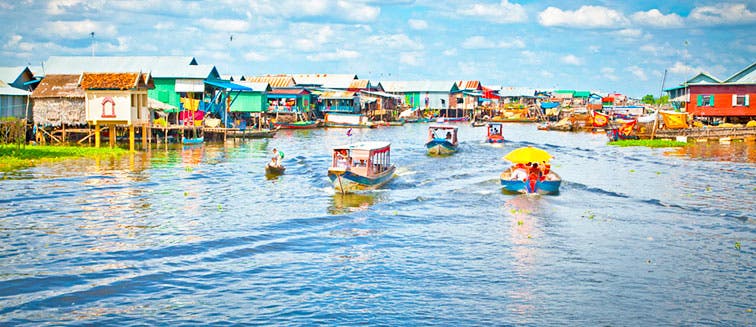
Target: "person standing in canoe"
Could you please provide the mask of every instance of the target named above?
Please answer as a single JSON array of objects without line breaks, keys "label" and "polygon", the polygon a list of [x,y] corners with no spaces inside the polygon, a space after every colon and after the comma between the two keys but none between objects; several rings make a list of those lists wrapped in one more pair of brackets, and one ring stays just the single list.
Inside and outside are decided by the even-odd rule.
[{"label": "person standing in canoe", "polygon": [[272,151],[273,155],[270,165],[272,166],[279,167],[281,166],[281,160],[283,160],[284,156],[284,152],[282,151],[278,151],[275,147]]}]

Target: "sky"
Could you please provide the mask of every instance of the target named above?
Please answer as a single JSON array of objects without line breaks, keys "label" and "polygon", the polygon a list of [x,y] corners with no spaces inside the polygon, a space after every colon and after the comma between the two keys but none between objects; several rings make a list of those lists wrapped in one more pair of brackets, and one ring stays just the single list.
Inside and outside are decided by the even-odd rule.
[{"label": "sky", "polygon": [[101,56],[158,55],[194,56],[200,64],[214,64],[221,74],[246,75],[313,73],[355,74],[374,83],[391,80],[479,80],[485,85],[620,92],[638,98],[646,94],[660,95],[662,87],[678,85],[703,70],[723,80],[756,61],[756,0],[619,1],[433,0],[226,0],[207,1],[0,0],[0,66],[40,66],[50,56],[95,55]]}]

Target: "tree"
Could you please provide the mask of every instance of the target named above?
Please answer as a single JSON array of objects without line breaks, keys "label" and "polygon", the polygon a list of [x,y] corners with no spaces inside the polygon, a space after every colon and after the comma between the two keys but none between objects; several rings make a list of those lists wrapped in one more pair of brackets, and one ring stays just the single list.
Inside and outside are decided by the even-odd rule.
[{"label": "tree", "polygon": [[665,96],[662,96],[654,102],[657,104],[663,105],[664,104],[668,104],[669,102],[669,96],[667,95],[663,95]]},{"label": "tree", "polygon": [[655,99],[653,95],[649,94],[648,94],[644,96],[641,101],[646,104],[653,104],[655,103]]}]

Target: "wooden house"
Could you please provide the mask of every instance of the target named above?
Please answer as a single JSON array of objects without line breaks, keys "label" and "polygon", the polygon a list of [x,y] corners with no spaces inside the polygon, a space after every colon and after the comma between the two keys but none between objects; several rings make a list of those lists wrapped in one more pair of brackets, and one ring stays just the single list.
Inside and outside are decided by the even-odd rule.
[{"label": "wooden house", "polygon": [[[135,137],[134,126],[143,126],[143,135],[146,135],[147,127],[151,121],[148,105],[148,89],[155,88],[148,73],[135,72],[127,73],[84,73],[80,74],[79,85],[84,91],[85,95],[86,120],[95,127],[95,146],[100,147],[100,126],[105,125],[110,126],[110,142],[111,148],[115,143],[115,125],[127,125],[129,129],[129,137],[130,149],[134,151],[134,141]],[[147,137],[142,137],[144,142]]]},{"label": "wooden house", "polygon": [[58,127],[69,126],[82,126],[87,124],[85,109],[85,95],[83,90],[79,86],[79,82],[80,74],[70,75],[56,75],[48,74],[44,78],[30,95],[33,105],[33,123],[41,127],[50,126]]},{"label": "wooden house", "polygon": [[347,91],[355,80],[358,80],[358,76],[353,74],[294,74],[290,76],[296,81],[296,85],[304,87],[337,90]]},{"label": "wooden house", "polygon": [[233,112],[258,113],[266,112],[268,108],[268,102],[267,95],[272,89],[268,83],[242,81],[238,81],[234,83],[248,88],[248,90],[241,91],[239,94],[230,106],[230,111]]},{"label": "wooden house", "polygon": [[315,108],[324,114],[329,113],[344,113],[355,114],[360,113],[361,109],[359,94],[355,92],[335,90],[326,90],[317,92],[319,95],[318,102]]},{"label": "wooden house", "polygon": [[247,77],[247,82],[268,83],[271,89],[267,95],[267,101],[268,103],[267,112],[274,113],[310,113],[314,108],[314,96],[310,90],[302,86],[297,86],[296,80],[291,75],[265,75],[261,76]]},{"label": "wooden house", "polygon": [[[470,112],[475,109],[481,104],[481,100],[483,96],[483,90],[482,85],[479,81],[473,80],[461,81],[456,82],[458,91],[453,93],[450,98],[450,109],[455,109],[460,110],[464,113]],[[452,117],[460,116],[457,114],[450,114],[447,116]]]},{"label": "wooden house", "polygon": [[449,108],[452,94],[457,94],[459,90],[455,82],[447,81],[382,81],[381,84],[386,93],[402,96],[404,105],[412,109],[429,109],[436,110]]},{"label": "wooden house", "polygon": [[400,112],[403,96],[379,91],[362,90],[360,93],[361,106],[368,117],[374,120],[387,120],[393,118],[397,118]]},{"label": "wooden house", "polygon": [[693,116],[719,120],[723,122],[743,122],[756,119],[756,107],[750,101],[756,94],[756,61],[725,80],[720,80],[710,74],[703,72],[698,74],[681,85],[677,87],[666,89],[672,102],[678,105],[680,109],[692,114]]},{"label": "wooden house", "polygon": [[31,92],[16,88],[10,86],[3,81],[0,80],[0,119],[11,117],[21,119],[29,119],[30,105],[29,96]]}]

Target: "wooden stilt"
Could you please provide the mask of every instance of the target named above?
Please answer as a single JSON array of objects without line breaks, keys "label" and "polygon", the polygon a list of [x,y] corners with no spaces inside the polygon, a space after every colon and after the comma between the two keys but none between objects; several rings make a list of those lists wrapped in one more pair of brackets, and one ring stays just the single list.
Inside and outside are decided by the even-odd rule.
[{"label": "wooden stilt", "polygon": [[144,149],[149,144],[148,133],[148,126],[145,122],[142,126],[142,148]]},{"label": "wooden stilt", "polygon": [[99,124],[97,122],[95,125],[95,147],[98,148],[100,147],[101,141],[101,128]]},{"label": "wooden stilt", "polygon": [[109,144],[110,148],[114,148],[116,143],[116,126],[111,124],[109,126]]},{"label": "wooden stilt", "polygon": [[129,148],[131,152],[134,152],[135,150],[135,126],[132,124],[130,124],[129,127]]}]

